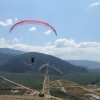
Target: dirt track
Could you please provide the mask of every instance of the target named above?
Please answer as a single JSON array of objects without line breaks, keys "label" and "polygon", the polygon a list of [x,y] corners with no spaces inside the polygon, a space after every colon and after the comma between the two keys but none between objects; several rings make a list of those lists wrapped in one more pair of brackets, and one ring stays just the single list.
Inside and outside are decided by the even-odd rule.
[{"label": "dirt track", "polygon": [[16,95],[18,96],[12,95],[0,95],[0,100],[48,100],[48,98],[44,98],[37,96],[22,96]]},{"label": "dirt track", "polygon": [[32,90],[33,92],[33,89],[31,89],[22,85],[19,84],[10,80],[9,80],[2,76],[0,76],[0,77],[9,82],[19,86],[23,88],[28,90]]}]

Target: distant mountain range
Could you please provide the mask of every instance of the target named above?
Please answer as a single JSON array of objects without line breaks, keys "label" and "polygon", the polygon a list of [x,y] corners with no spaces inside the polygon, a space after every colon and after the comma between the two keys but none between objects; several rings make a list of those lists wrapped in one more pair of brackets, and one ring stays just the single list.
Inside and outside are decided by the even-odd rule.
[{"label": "distant mountain range", "polygon": [[16,55],[24,53],[24,52],[17,50],[15,50],[7,48],[0,48],[0,67],[8,60],[12,57]]},{"label": "distant mountain range", "polygon": [[[14,50],[6,48],[5,47],[3,51],[3,47],[1,51],[0,49],[0,52],[2,55],[0,62],[0,63],[3,62],[3,64],[1,64],[0,69],[2,71],[13,72],[17,73],[32,72],[37,72],[46,73],[47,69],[47,65],[48,67],[48,73],[55,74],[61,74],[66,75],[67,73],[74,72],[86,72],[88,71],[84,68],[74,65],[70,64],[70,63],[58,58],[53,56],[40,53],[33,52],[27,53],[21,52],[23,51]],[[35,62],[33,63],[31,63],[31,57],[35,56],[33,57],[35,57]],[[5,56],[5,59],[2,57]],[[41,69],[41,70],[38,69],[42,68]]]},{"label": "distant mountain range", "polygon": [[74,65],[80,66],[84,68],[92,69],[96,69],[100,68],[100,62],[95,61],[83,60],[65,60],[68,62]]},{"label": "distant mountain range", "polygon": [[23,54],[24,52],[19,50],[15,50],[7,48],[0,48],[0,53],[8,54],[14,56],[19,54]]}]

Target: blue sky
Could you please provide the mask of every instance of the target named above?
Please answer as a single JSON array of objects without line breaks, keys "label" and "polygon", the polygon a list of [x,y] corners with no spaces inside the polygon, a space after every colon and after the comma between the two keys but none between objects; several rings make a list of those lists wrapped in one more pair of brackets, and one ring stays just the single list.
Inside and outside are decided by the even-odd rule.
[{"label": "blue sky", "polygon": [[[39,52],[48,54],[53,55],[62,59],[69,60],[91,60],[100,61],[100,10],[100,0],[0,0],[0,48],[10,48],[25,51]],[[16,23],[22,20],[29,20],[27,19],[40,20],[46,22],[53,26],[56,30],[57,32],[57,36],[55,35],[53,31],[48,28],[44,26],[32,24],[23,25],[16,28],[10,33],[9,32],[10,28]]]}]

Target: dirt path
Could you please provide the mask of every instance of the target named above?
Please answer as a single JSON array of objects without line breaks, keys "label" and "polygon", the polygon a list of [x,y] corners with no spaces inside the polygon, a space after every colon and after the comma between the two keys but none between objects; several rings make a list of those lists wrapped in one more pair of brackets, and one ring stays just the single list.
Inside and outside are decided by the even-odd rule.
[{"label": "dirt path", "polygon": [[46,74],[44,79],[43,86],[43,93],[46,94],[50,95],[49,90],[49,75]]},{"label": "dirt path", "polygon": [[58,81],[59,85],[61,86],[61,90],[65,93],[66,93],[66,91],[64,87],[62,87],[62,85],[59,79]]},{"label": "dirt path", "polygon": [[33,89],[31,89],[22,85],[19,84],[10,80],[5,78],[6,77],[1,76],[0,77],[9,82],[21,87],[25,89],[33,91]]}]

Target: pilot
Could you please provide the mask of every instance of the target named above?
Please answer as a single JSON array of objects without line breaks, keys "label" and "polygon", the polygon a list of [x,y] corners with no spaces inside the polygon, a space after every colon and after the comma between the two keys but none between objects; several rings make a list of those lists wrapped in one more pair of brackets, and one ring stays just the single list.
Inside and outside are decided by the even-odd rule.
[{"label": "pilot", "polygon": [[31,63],[34,63],[34,57],[31,58]]}]

